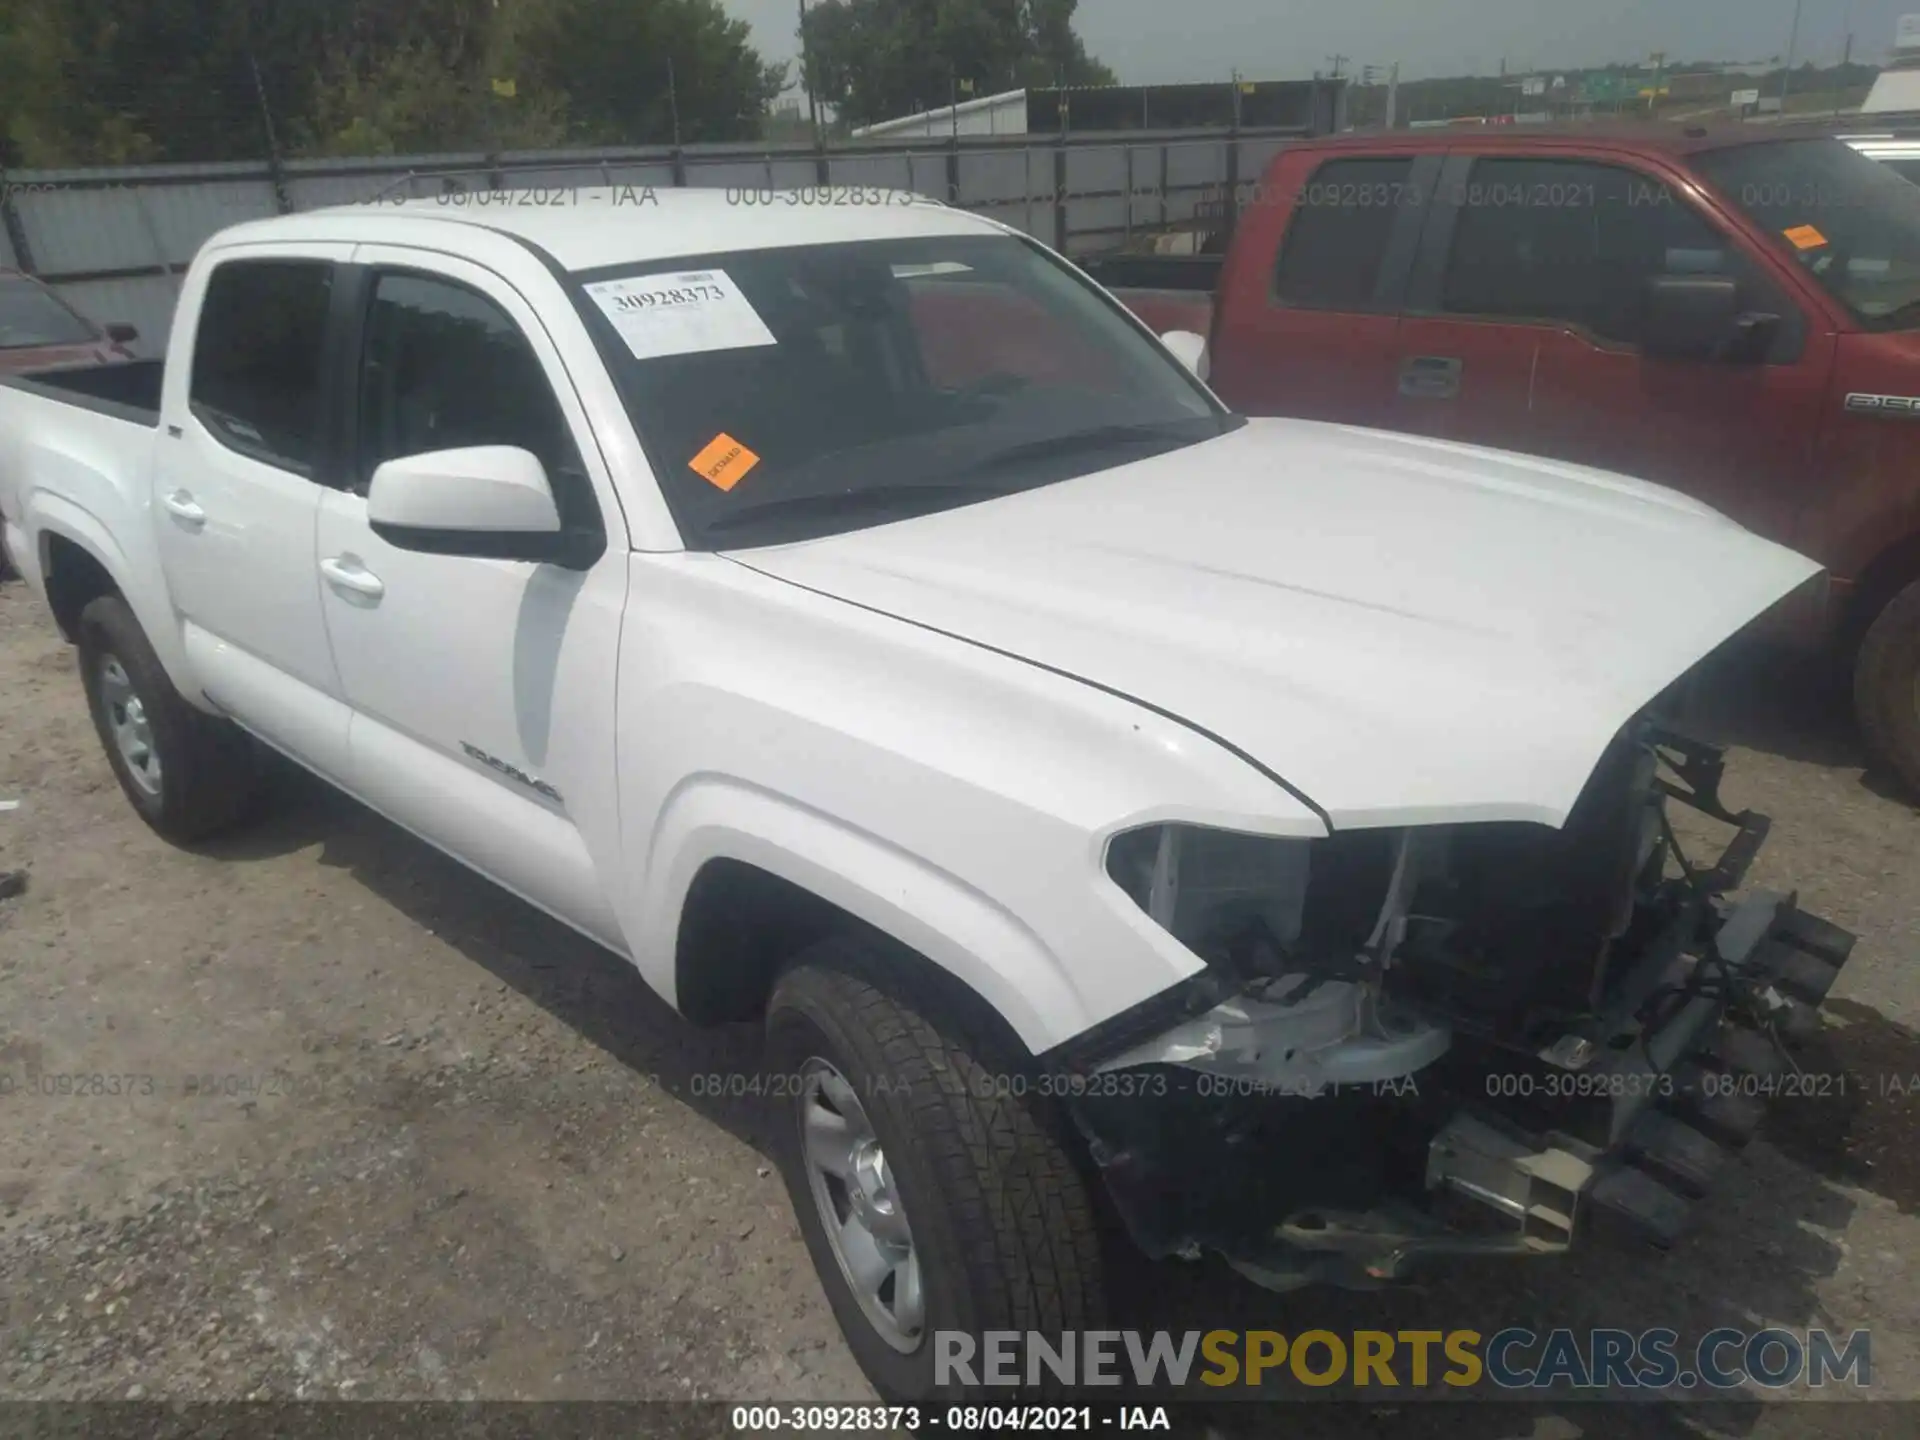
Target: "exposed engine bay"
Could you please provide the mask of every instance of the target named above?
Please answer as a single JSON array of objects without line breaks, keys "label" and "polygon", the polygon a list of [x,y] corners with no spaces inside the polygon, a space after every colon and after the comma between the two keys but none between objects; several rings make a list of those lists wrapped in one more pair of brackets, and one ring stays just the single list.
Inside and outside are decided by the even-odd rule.
[{"label": "exposed engine bay", "polygon": [[[1127,894],[1228,983],[1228,999],[1100,1063],[1073,1110],[1137,1243],[1154,1256],[1219,1250],[1244,1273],[1276,1290],[1320,1280],[1359,1287],[1389,1282],[1434,1254],[1550,1254],[1593,1223],[1670,1245],[1720,1162],[1754,1133],[1759,1105],[1714,1076],[1791,1066],[1787,1041],[1807,1028],[1852,947],[1851,935],[1799,911],[1792,897],[1763,892],[1730,901],[1768,833],[1766,817],[1728,811],[1720,800],[1722,752],[1645,716],[1620,731],[1563,827],[1498,822],[1343,833],[1305,842],[1162,825],[1115,838],[1108,871]],[[1668,816],[1669,804],[1685,806],[1733,832],[1711,865],[1688,855]]]}]

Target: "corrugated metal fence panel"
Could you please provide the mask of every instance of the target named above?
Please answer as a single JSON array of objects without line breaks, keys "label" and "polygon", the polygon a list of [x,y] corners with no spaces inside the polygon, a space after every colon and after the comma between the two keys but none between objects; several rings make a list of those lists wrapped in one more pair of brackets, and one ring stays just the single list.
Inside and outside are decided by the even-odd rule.
[{"label": "corrugated metal fence panel", "polygon": [[1242,183],[1257,181],[1262,178],[1269,163],[1288,146],[1289,141],[1283,138],[1261,138],[1239,141],[1239,174]]},{"label": "corrugated metal fence panel", "polygon": [[65,273],[131,270],[166,264],[185,264],[208,236],[229,225],[274,214],[272,190],[265,182],[220,181],[150,186],[68,186],[32,191],[15,202],[25,236],[40,273],[53,277]]},{"label": "corrugated metal fence panel", "polygon": [[736,189],[758,191],[771,185],[768,163],[764,160],[736,160],[704,162],[689,160],[684,167],[689,187]]},{"label": "corrugated metal fence panel", "polygon": [[298,177],[290,175],[285,182],[290,202],[295,210],[307,210],[351,204],[368,203],[398,177],[387,173],[360,173],[355,174]]},{"label": "corrugated metal fence panel", "polygon": [[1193,218],[1200,201],[1210,196],[1217,199],[1225,179],[1225,146],[1215,143],[1179,143],[1166,145],[1166,209],[1169,222]]},{"label": "corrugated metal fence panel", "polygon": [[901,154],[879,156],[857,155],[835,155],[829,157],[829,182],[833,185],[877,186],[895,189],[913,189],[912,157]]},{"label": "corrugated metal fence panel", "polygon": [[908,188],[915,193],[943,201],[949,198],[949,180],[948,157],[945,153],[925,154],[911,155],[909,167],[910,177]]},{"label": "corrugated metal fence panel", "polygon": [[107,280],[54,283],[54,288],[76,309],[100,323],[126,322],[137,326],[139,338],[130,348],[145,359],[164,356],[179,289],[179,277],[155,275]]},{"label": "corrugated metal fence panel", "polygon": [[[963,142],[958,154],[959,195],[948,195],[951,152],[939,139],[919,150],[837,152],[827,155],[829,185],[898,188],[960,204],[1077,251],[1119,243],[1133,230],[1191,218],[1198,202],[1225,182],[1226,137],[1109,136],[1064,146],[1068,196],[1107,191],[1100,199],[1069,198],[1065,237],[1055,234],[1056,145],[1037,135],[1028,142]],[[264,164],[234,164],[14,173],[15,203],[36,269],[53,277],[184,264],[208,236],[227,225],[276,213],[277,200]],[[654,148],[593,153],[535,152],[501,157],[494,169],[475,153],[288,162],[283,175],[289,201],[296,210],[369,202],[382,191],[425,198],[455,188],[485,192],[495,187],[673,187],[672,157]],[[746,146],[689,147],[683,158],[690,184],[728,188],[804,188],[817,183],[816,156],[803,148],[758,152]],[[1289,138],[1267,135],[1240,139],[1239,176],[1251,182]],[[88,296],[92,303],[134,305],[127,318],[143,327],[172,302],[157,291]],[[16,260],[0,234],[0,263]]]},{"label": "corrugated metal fence panel", "polygon": [[[1066,228],[1069,239],[1075,242],[1075,249],[1098,248],[1103,244],[1119,244],[1128,224],[1126,147],[1075,148],[1066,150]],[[1088,192],[1112,192],[1093,198],[1085,198]]]},{"label": "corrugated metal fence panel", "polygon": [[270,181],[264,177],[257,181],[183,186],[166,186],[133,190],[169,264],[186,265],[208,237],[229,226],[278,214],[277,203]]},{"label": "corrugated metal fence panel", "polygon": [[1156,144],[1129,147],[1131,192],[1129,206],[1130,225],[1136,229],[1157,226],[1166,218],[1166,197],[1163,190],[1162,147]]}]

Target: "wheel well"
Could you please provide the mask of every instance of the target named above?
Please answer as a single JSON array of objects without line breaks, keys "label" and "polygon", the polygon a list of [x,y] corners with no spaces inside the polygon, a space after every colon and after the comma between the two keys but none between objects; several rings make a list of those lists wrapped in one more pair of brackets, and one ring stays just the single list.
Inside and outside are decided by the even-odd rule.
[{"label": "wheel well", "polygon": [[1874,620],[1889,602],[1910,583],[1920,579],[1920,531],[1906,537],[1876,557],[1863,573],[1849,602],[1841,636],[1848,653],[1855,649]]},{"label": "wheel well", "polygon": [[55,534],[47,536],[44,572],[48,602],[62,635],[71,642],[77,638],[79,616],[88,604],[101,596],[120,593],[109,571],[89,552],[64,536]]},{"label": "wheel well", "polygon": [[971,1030],[992,1035],[1007,1056],[1031,1057],[1005,1019],[969,985],[925,956],[836,905],[791,882],[748,863],[717,858],[704,864],[691,886],[682,912],[676,949],[676,1001],[683,1014],[698,1026],[759,1019],[783,968],[800,952],[833,934],[859,935],[870,941],[879,963],[866,977],[876,985]]}]

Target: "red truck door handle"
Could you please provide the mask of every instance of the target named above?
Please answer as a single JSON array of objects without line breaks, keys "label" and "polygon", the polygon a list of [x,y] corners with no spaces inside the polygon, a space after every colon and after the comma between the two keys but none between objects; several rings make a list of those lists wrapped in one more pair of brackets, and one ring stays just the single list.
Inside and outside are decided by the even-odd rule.
[{"label": "red truck door handle", "polygon": [[1458,357],[1412,356],[1403,360],[1399,373],[1399,393],[1410,398],[1435,399],[1454,399],[1459,395],[1463,363]]}]

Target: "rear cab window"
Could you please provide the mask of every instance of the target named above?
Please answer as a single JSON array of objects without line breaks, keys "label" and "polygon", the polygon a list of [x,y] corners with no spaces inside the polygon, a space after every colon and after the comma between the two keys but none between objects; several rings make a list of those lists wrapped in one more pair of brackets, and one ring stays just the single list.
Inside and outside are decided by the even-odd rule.
[{"label": "rear cab window", "polygon": [[189,396],[191,412],[219,443],[254,459],[302,474],[312,474],[320,432],[322,363],[334,269],[327,261],[238,258],[220,262],[208,278],[194,344]]}]

